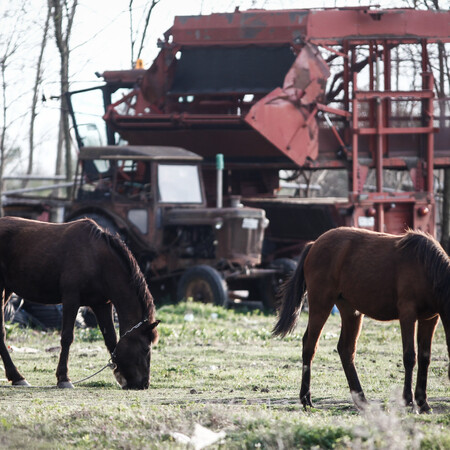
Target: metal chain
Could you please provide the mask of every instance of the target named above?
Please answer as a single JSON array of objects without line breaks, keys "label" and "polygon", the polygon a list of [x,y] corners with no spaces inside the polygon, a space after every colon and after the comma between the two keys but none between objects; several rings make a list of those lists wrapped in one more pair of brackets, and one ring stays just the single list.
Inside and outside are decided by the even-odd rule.
[{"label": "metal chain", "polygon": [[[111,356],[109,362],[103,367],[96,372],[82,379],[70,383],[74,385],[79,384],[92,378],[100,373],[107,368],[115,369],[116,365],[113,360],[115,355],[115,350]],[[122,335],[121,338],[132,332],[134,330],[138,328],[146,322],[148,322],[148,319],[144,319]],[[26,387],[46,389],[55,388],[59,387],[56,385],[49,386],[28,386]],[[15,388],[23,387],[25,386],[1,385],[0,384],[0,388]]]},{"label": "metal chain", "polygon": [[110,360],[105,366],[93,374],[90,375],[80,380],[72,382],[73,385],[81,383],[90,379],[97,375],[107,368],[109,368],[113,369],[117,366]]},{"label": "metal chain", "polygon": [[125,337],[126,335],[130,333],[134,330],[138,328],[143,324],[146,322],[148,322],[148,319],[145,319],[143,320],[134,326],[129,330],[122,335],[121,338]]},{"label": "metal chain", "polygon": [[[72,382],[71,381],[72,385],[75,385],[81,383],[90,379],[97,375],[107,368],[115,369],[115,364],[110,360],[107,364],[96,372],[82,379]],[[27,388],[48,389],[58,389],[58,385],[38,386],[34,386],[30,385],[26,386],[20,385],[0,385],[0,388]]]},{"label": "metal chain", "polygon": [[[146,322],[148,322],[148,319],[145,319],[140,322],[127,331],[121,336],[119,340],[125,337],[125,336],[133,331],[138,328]],[[114,364],[115,365],[114,361],[115,355],[115,349],[111,355],[111,357],[110,364]]]}]

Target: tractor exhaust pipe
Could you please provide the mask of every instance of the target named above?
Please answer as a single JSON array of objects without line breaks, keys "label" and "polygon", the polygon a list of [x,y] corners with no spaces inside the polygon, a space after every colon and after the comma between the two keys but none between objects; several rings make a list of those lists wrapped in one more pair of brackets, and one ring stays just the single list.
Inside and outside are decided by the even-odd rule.
[{"label": "tractor exhaust pipe", "polygon": [[224,159],[224,155],[222,154],[217,154],[216,157],[217,180],[217,187],[216,204],[217,208],[222,208],[223,204],[223,181]]}]

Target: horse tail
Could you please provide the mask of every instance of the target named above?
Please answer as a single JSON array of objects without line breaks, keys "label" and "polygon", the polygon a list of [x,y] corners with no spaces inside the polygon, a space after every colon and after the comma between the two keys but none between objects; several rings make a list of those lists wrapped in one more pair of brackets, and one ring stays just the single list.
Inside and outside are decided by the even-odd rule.
[{"label": "horse tail", "polygon": [[314,242],[309,242],[304,248],[299,259],[297,268],[293,274],[282,286],[280,290],[280,304],[278,314],[278,320],[272,331],[272,335],[283,337],[292,332],[295,327],[298,317],[300,311],[304,302],[304,296],[306,289],[306,283],[304,275],[304,262]]}]

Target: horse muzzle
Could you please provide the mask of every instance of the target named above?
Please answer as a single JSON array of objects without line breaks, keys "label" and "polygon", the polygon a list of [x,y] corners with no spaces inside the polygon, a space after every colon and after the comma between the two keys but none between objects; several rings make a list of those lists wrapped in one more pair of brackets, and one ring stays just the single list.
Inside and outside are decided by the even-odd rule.
[{"label": "horse muzzle", "polygon": [[147,381],[148,382],[138,383],[134,383],[128,384],[128,383],[123,386],[122,385],[122,389],[127,390],[145,390],[149,388],[149,382]]},{"label": "horse muzzle", "polygon": [[127,390],[145,390],[149,388],[149,380],[148,378],[144,378],[140,380],[133,380],[129,381],[124,377],[120,371],[116,369],[114,372],[114,375],[118,384],[119,384],[122,389]]},{"label": "horse muzzle", "polygon": [[115,369],[113,373],[114,373],[114,377],[115,377],[117,382],[120,386],[120,387],[124,389],[127,384],[125,377],[116,369]]}]

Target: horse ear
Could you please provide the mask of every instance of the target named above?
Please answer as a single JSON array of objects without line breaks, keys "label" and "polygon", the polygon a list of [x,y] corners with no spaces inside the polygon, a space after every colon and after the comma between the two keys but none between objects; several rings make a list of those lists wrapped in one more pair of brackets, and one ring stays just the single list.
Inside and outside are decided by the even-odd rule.
[{"label": "horse ear", "polygon": [[161,321],[159,320],[157,320],[151,324],[150,325],[151,329],[154,329]]},{"label": "horse ear", "polygon": [[155,345],[158,341],[159,335],[158,337],[158,332],[155,328],[157,327],[160,322],[160,320],[156,320],[156,321],[150,324],[148,324],[146,330],[145,330],[149,338],[151,343]]}]

